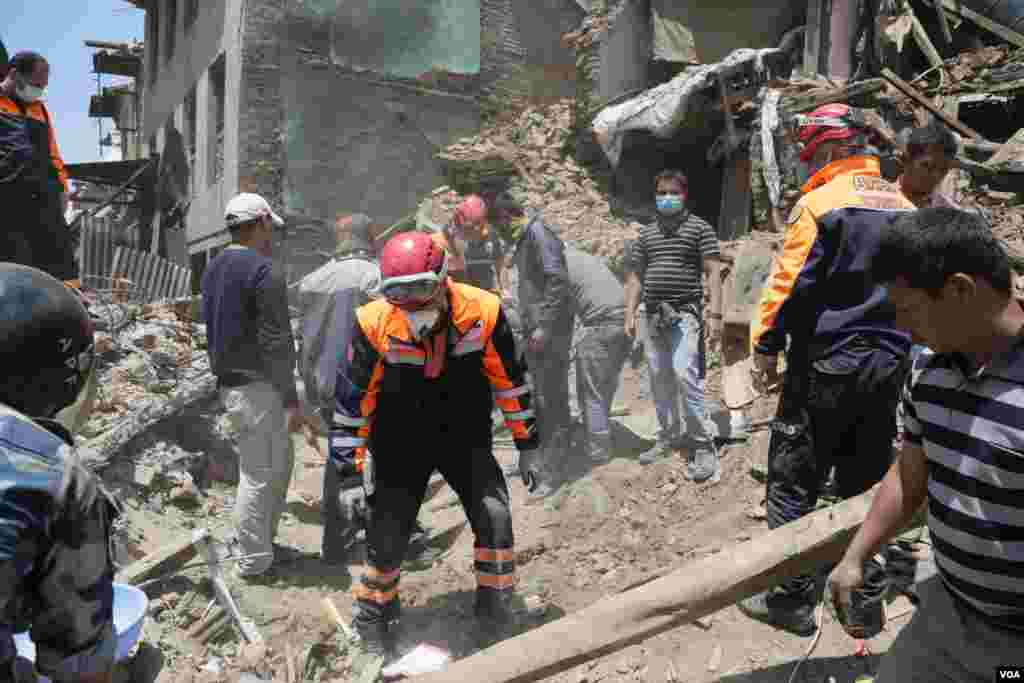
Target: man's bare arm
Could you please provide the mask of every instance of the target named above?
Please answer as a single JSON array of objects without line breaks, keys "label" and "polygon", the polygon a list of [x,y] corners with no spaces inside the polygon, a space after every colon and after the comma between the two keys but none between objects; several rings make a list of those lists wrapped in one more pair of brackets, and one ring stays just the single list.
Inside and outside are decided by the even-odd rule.
[{"label": "man's bare arm", "polygon": [[885,477],[864,523],[847,549],[844,559],[861,564],[874,555],[886,543],[902,531],[914,519],[927,499],[928,467],[923,447],[915,444],[904,443],[898,456]]},{"label": "man's bare arm", "polygon": [[636,329],[636,312],[639,305],[642,292],[642,283],[638,275],[633,272],[629,272],[626,277],[625,292],[626,307],[625,314],[625,323],[626,331],[629,336],[634,336]]}]

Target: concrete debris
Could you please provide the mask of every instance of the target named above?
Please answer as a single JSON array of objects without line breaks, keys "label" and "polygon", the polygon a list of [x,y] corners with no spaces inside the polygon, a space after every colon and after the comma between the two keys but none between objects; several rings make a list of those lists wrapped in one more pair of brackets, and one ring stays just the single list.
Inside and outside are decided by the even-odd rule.
[{"label": "concrete debris", "polygon": [[[174,414],[193,402],[212,394],[215,384],[204,348],[205,326],[193,323],[188,309],[171,303],[141,306],[130,304],[96,304],[89,309],[95,319],[122,320],[122,325],[98,325],[107,331],[96,331],[99,389],[94,411],[80,432],[80,443],[94,467],[104,467],[120,448],[155,422]],[[170,457],[171,469],[188,470],[179,466],[180,454]],[[152,485],[151,473],[143,473],[142,486]]]}]

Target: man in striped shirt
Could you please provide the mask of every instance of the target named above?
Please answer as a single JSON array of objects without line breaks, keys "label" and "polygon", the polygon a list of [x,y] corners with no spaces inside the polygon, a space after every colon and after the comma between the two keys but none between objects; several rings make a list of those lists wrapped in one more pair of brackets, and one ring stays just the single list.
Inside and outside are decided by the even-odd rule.
[{"label": "man in striped shirt", "polygon": [[[687,461],[686,476],[697,481],[717,480],[720,475],[718,457],[713,440],[713,430],[706,407],[704,381],[705,373],[703,331],[703,275],[708,276],[712,311],[720,311],[721,279],[717,276],[720,253],[717,238],[711,226],[686,208],[687,178],[682,172],[669,170],[661,173],[655,179],[656,202],[659,216],[655,222],[643,227],[632,248],[631,267],[626,284],[626,332],[632,338],[636,332],[636,312],[642,296],[647,316],[645,346],[660,429],[656,445],[639,459],[642,464],[650,464],[684,447],[684,435],[694,448]],[[713,322],[720,328],[720,312]]]},{"label": "man in striped shirt", "polygon": [[877,680],[883,683],[950,680],[980,682],[993,680],[995,667],[1024,663],[1024,326],[1024,304],[1014,298],[1009,257],[982,218],[955,209],[931,208],[903,216],[884,236],[875,263],[878,280],[889,283],[888,298],[899,325],[932,350],[919,356],[904,392],[904,442],[898,458],[883,481],[867,519],[829,579],[834,598],[844,605],[863,580],[862,565],[889,539],[906,527],[925,502],[938,576],[920,587],[921,607],[884,659]]}]

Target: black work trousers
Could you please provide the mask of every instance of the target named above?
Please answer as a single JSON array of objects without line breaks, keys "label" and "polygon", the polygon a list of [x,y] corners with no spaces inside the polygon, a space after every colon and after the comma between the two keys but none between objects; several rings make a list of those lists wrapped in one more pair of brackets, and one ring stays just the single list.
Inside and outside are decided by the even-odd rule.
[{"label": "black work trousers", "polygon": [[75,260],[73,241],[63,214],[59,194],[40,190],[32,183],[24,182],[0,183],[0,200],[8,217],[0,231],[0,262],[11,262],[30,266],[46,272],[59,280],[72,280],[78,278],[78,269]]},{"label": "black work trousers", "polygon": [[[814,510],[830,471],[834,466],[838,496],[844,499],[856,496],[868,490],[883,478],[893,461],[896,412],[906,360],[887,350],[861,348],[854,362],[846,358],[820,360],[814,363],[788,362],[777,416],[773,423],[768,456],[767,508],[769,528],[776,528],[806,515]],[[871,560],[865,568],[865,588],[853,600],[855,606],[862,604],[879,608],[886,589],[885,571],[877,561]],[[806,574],[788,582],[782,587],[788,592],[805,595],[811,600],[815,577]]]},{"label": "black work trousers", "polygon": [[401,564],[431,475],[436,468],[458,496],[475,536],[474,551],[478,603],[497,601],[510,594],[514,587],[513,531],[508,491],[504,477],[489,445],[474,448],[458,447],[450,443],[431,441],[422,448],[400,452],[375,452],[375,490],[369,500],[373,511],[367,533],[367,568],[354,592],[357,600],[356,622],[365,625],[398,619],[400,607],[398,590]]}]

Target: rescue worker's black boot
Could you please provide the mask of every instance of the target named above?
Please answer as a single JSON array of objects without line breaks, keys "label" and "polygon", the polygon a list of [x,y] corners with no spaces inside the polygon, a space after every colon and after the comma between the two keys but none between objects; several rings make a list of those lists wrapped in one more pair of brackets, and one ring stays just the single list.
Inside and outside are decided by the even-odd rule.
[{"label": "rescue worker's black boot", "polygon": [[393,637],[386,622],[380,621],[368,623],[361,623],[357,621],[353,625],[361,648],[365,653],[386,659],[394,653],[394,646]]},{"label": "rescue worker's black boot", "polygon": [[400,606],[395,600],[395,604],[387,606],[380,614],[375,610],[367,610],[358,604],[353,609],[354,615],[352,626],[358,638],[358,643],[361,649],[368,654],[388,659],[395,654],[399,621]]},{"label": "rescue worker's black boot", "polygon": [[486,588],[478,588],[476,592],[476,598],[474,606],[474,614],[478,623],[478,635],[485,645],[501,640],[509,634],[516,621],[513,606],[514,592],[510,590],[494,590]]},{"label": "rescue worker's black boot", "polygon": [[791,592],[781,588],[776,588],[757,594],[738,603],[737,607],[748,617],[804,637],[813,635],[817,629],[814,614],[815,604],[813,583],[809,589]]}]

